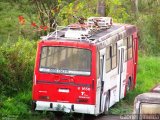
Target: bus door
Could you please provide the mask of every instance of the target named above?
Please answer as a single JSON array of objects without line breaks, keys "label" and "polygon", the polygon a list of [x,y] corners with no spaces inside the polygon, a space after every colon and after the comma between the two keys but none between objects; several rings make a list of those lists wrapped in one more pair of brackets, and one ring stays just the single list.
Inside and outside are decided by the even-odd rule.
[{"label": "bus door", "polygon": [[104,82],[103,78],[105,77],[103,77],[104,73],[103,75],[104,71],[104,56],[103,54],[100,58],[99,62],[100,68],[99,66],[100,72],[99,70],[100,73],[99,78],[97,80],[96,95],[96,114],[102,113],[102,99]]},{"label": "bus door", "polygon": [[103,92],[104,84],[104,79],[103,81],[104,76],[103,78],[104,72],[104,54],[100,59],[100,100],[99,111],[102,112],[102,106],[103,108],[102,103]]},{"label": "bus door", "polygon": [[122,98],[124,97],[124,91],[125,87],[124,83],[126,83],[124,81],[126,77],[126,68],[125,57],[124,50],[125,52],[125,47],[119,47],[118,52],[118,59],[119,57],[118,61],[119,59],[118,64],[119,62],[118,67],[118,73],[117,88],[118,88],[117,91],[117,101],[118,101]]}]

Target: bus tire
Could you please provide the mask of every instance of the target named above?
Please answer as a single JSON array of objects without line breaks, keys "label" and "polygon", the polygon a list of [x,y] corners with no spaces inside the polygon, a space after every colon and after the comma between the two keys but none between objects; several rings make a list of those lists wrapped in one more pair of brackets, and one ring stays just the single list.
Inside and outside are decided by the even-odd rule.
[{"label": "bus tire", "polygon": [[131,77],[129,77],[126,90],[128,93],[132,88],[132,81]]},{"label": "bus tire", "polygon": [[35,112],[36,104],[36,102],[34,101],[32,101],[31,106],[32,106],[31,111],[34,112]]},{"label": "bus tire", "polygon": [[105,103],[104,110],[103,114],[105,115],[109,114],[109,109],[110,97],[109,91],[108,90],[106,97]]}]

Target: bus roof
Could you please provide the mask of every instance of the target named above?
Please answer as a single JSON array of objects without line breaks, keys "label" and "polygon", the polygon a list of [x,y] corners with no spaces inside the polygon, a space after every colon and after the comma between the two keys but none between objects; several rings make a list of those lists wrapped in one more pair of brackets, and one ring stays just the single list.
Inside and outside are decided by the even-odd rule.
[{"label": "bus roof", "polygon": [[115,23],[109,28],[97,28],[91,29],[89,32],[87,25],[81,24],[77,24],[69,25],[73,27],[64,27],[59,30],[57,30],[54,32],[53,32],[46,36],[41,37],[42,39],[43,40],[48,40],[46,41],[54,40],[63,41],[67,41],[84,42],[89,43],[97,45],[103,41],[106,41],[107,39],[114,38],[114,42],[115,40],[117,41],[132,34],[136,31],[136,27],[134,25],[124,24],[119,24]]}]

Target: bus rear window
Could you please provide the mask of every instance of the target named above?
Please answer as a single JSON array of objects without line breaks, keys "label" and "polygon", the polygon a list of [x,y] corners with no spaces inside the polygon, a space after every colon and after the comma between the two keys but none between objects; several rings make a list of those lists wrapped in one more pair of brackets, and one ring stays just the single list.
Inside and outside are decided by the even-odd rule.
[{"label": "bus rear window", "polygon": [[76,75],[90,75],[91,71],[91,51],[86,49],[73,48],[69,47],[42,47],[41,54],[40,62],[40,66],[39,70],[40,72],[55,73],[67,74]]}]

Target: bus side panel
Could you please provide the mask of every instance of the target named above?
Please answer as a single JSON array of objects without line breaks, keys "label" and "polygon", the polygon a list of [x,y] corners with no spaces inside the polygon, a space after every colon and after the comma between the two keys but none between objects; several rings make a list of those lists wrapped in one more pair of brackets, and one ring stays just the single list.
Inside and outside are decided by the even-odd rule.
[{"label": "bus side panel", "polygon": [[[125,93],[124,93],[126,97],[127,86],[130,79],[131,79],[131,83],[132,81],[131,86],[132,84],[131,88],[133,89],[135,87],[136,79],[136,66],[135,62],[136,64],[135,59],[137,59],[137,53],[138,55],[136,48],[138,47],[135,37],[136,33],[133,33],[132,36],[132,58],[127,60],[127,69],[126,82]],[[128,54],[129,53],[125,54],[128,55]]]},{"label": "bus side panel", "polygon": [[40,42],[37,42],[37,48],[35,62],[34,70],[33,79],[32,92],[32,100],[35,100],[36,96],[36,89],[35,91],[36,82],[38,74],[36,71],[37,67],[39,67],[39,66],[38,62],[39,64],[38,60],[40,59],[40,54],[39,56],[40,52]]},{"label": "bus side panel", "polygon": [[[137,66],[138,52],[138,44],[137,33],[135,33],[137,32],[133,33],[133,51],[132,49],[133,55],[131,56],[133,56],[131,60],[130,58],[127,62],[127,70],[126,83],[128,83],[129,77],[131,77],[132,83],[132,90],[135,86],[136,82]],[[126,93],[125,94],[126,96]]]}]

